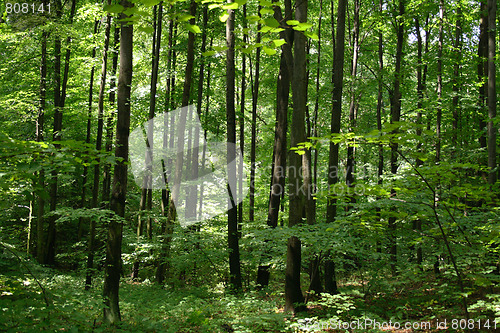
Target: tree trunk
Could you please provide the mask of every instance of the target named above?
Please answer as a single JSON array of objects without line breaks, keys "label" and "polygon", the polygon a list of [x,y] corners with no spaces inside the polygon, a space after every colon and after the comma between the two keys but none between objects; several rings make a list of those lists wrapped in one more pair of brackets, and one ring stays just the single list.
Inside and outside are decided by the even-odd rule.
[{"label": "tree trunk", "polygon": [[[173,226],[176,216],[176,212],[174,203],[179,196],[182,171],[184,160],[184,146],[185,128],[187,113],[182,111],[180,119],[175,122],[178,124],[177,133],[177,152],[175,164],[174,185],[170,188],[171,192],[171,199],[170,197],[165,237],[162,240],[161,258],[158,264],[156,275],[156,280],[158,284],[162,284],[165,278],[165,274],[170,253],[170,244],[173,230]],[[182,103],[181,107],[186,107],[189,105],[194,63],[194,46],[195,34],[190,31],[188,35],[187,56],[187,62],[185,72],[185,79],[183,88]],[[196,16],[196,9],[197,5],[195,1],[191,0],[190,7],[190,15]],[[170,100],[173,105],[174,98],[173,95],[170,95]],[[195,24],[194,17],[188,23]],[[171,86],[173,92],[174,82],[172,79]],[[175,69],[175,64],[172,65]]]},{"label": "tree trunk", "polygon": [[[352,80],[350,90],[349,122],[350,130],[352,133],[355,129],[356,125],[356,119],[357,99],[355,95],[355,89],[357,72],[359,49],[359,39],[360,23],[359,19],[360,5],[360,0],[354,0],[354,9],[353,32],[352,36],[353,42],[353,54],[351,66],[351,78]],[[349,190],[354,188],[354,158],[355,150],[354,146],[350,145],[347,148],[346,177],[347,193],[352,192]],[[351,198],[350,202],[355,204],[356,200],[353,192],[352,194],[348,194]],[[349,205],[346,210],[350,210],[351,206]]]},{"label": "tree trunk", "polygon": [[[103,116],[104,110],[104,95],[106,83],[107,63],[109,43],[111,23],[111,15],[108,13],[106,20],[105,36],[101,74],[101,78],[98,99],[98,121],[97,126],[96,149],[98,152],[102,147],[103,128],[104,122]],[[87,268],[85,290],[90,289],[92,282],[92,272],[94,259],[94,255],[96,224],[96,218],[92,216],[90,223]],[[92,194],[91,208],[94,208],[98,207],[98,200],[100,173],[100,161],[98,157],[96,163],[94,166],[94,174]],[[112,1],[108,0],[108,5],[110,5]]]},{"label": "tree trunk", "polygon": [[459,101],[460,99],[459,95],[460,89],[460,72],[461,68],[460,64],[462,60],[461,53],[462,55],[462,6],[460,2],[458,2],[456,12],[457,10],[457,17],[455,25],[455,34],[454,49],[453,53],[454,55],[453,78],[452,77],[453,84],[452,91],[453,89],[452,106],[453,121],[452,124],[452,135],[453,155],[455,155],[458,147],[456,146],[461,145],[462,139],[460,135],[459,137],[460,131],[460,125],[459,127],[460,117]]},{"label": "tree trunk", "polygon": [[[260,47],[256,49],[255,68],[255,76],[254,81],[252,87],[252,112],[251,135],[251,142],[250,161],[251,165],[250,176],[249,203],[249,222],[253,222],[255,217],[255,212],[254,214],[255,206],[255,183],[256,161],[256,144],[257,122],[257,117],[258,95],[259,90],[260,70],[260,57],[261,49]],[[258,23],[257,28],[257,34],[255,43],[257,44],[261,42],[261,33],[258,31],[261,29],[261,25],[262,24]],[[259,14],[261,8],[259,4],[258,9]]]},{"label": "tree trunk", "polygon": [[[332,31],[332,40],[334,40],[334,56],[332,70],[332,81],[333,85],[332,102],[331,133],[336,134],[340,133],[343,80],[344,52],[345,44],[345,18],[346,14],[347,0],[339,0],[337,10],[337,34],[334,33],[333,1],[331,5]],[[329,195],[335,195],[335,186],[338,182],[339,178],[339,145],[330,141],[329,152],[328,177],[328,189]],[[329,251],[326,256],[325,265],[325,291],[331,294],[335,294],[338,292],[336,286],[335,266],[331,256],[332,255]],[[326,217],[326,222],[329,223],[334,221],[336,217],[337,207],[337,202],[336,198],[328,198]]]},{"label": "tree trunk", "polygon": [[[116,143],[115,156],[118,160],[115,166],[113,181],[113,188],[110,203],[110,209],[114,211],[119,217],[125,217],[125,203],[127,188],[128,146],[128,140],[130,129],[130,98],[132,75],[133,29],[133,25],[123,21],[122,20],[120,32],[121,36],[120,51],[120,68],[118,81],[117,102],[118,111],[117,116]],[[116,216],[109,221],[106,252],[104,287],[103,290],[104,304],[103,313],[104,321],[113,324],[118,323],[121,319],[119,304],[119,290],[120,274],[122,270],[121,261],[121,250],[123,222]],[[120,4],[126,9],[133,8],[133,4],[125,0],[121,0]],[[121,20],[129,17],[122,13]]]},{"label": "tree trunk", "polygon": [[[153,121],[150,121],[155,117],[156,97],[157,83],[159,60],[159,55],[161,38],[162,16],[163,11],[162,2],[160,4],[153,7],[153,26],[152,49],[152,63],[150,87],[150,97],[147,134],[146,145],[147,146],[145,158],[146,171],[144,175],[141,194],[137,228],[137,237],[139,243],[144,230],[144,226],[143,211],[150,213],[152,206],[152,181],[153,143],[148,140],[153,137]],[[132,279],[138,279],[140,260],[138,259],[133,263],[132,275]],[[148,213],[146,220],[146,229],[148,238],[152,238],[152,231],[151,218]],[[158,20],[156,19],[157,15],[158,10]]]},{"label": "tree trunk", "polygon": [[[299,143],[305,142],[305,117],[307,105],[307,89],[306,50],[307,38],[302,32],[294,34],[294,46],[292,91],[293,107],[292,120],[290,136],[290,147],[297,147]],[[285,311],[291,311],[296,312],[305,310],[303,297],[300,282],[301,258],[301,242],[297,237],[291,236],[288,240],[287,258],[285,288]],[[302,223],[303,210],[305,202],[305,195],[303,191],[303,180],[300,174],[301,167],[307,166],[302,156],[293,151],[290,153],[289,194],[289,228]],[[306,23],[307,19],[308,4],[307,0],[300,0],[295,3],[295,20]]]},{"label": "tree trunk", "polygon": [[[332,97],[333,99],[331,123],[331,134],[336,134],[340,133],[343,83],[343,78],[345,35],[345,18],[346,14],[347,0],[339,0],[337,11],[337,30],[334,54],[333,73],[333,90]],[[338,182],[339,178],[339,145],[330,141],[329,154],[328,183],[329,195],[335,195],[335,186]],[[328,198],[326,222],[333,222],[336,216],[337,202],[336,198]]]},{"label": "tree trunk", "polygon": [[495,169],[497,167],[496,156],[496,138],[497,126],[495,125],[493,120],[496,116],[496,71],[495,67],[496,45],[496,14],[497,0],[488,0],[488,100],[488,121],[487,125],[488,147],[488,166],[489,170],[488,179],[488,184],[493,185],[497,179],[497,173]]},{"label": "tree trunk", "polygon": [[[404,28],[403,17],[405,10],[404,0],[399,0],[399,11],[398,18],[396,18],[397,36],[397,41],[395,65],[394,76],[394,82],[391,101],[391,123],[398,122],[400,121],[401,106],[401,93],[400,89],[401,79],[401,66],[403,53],[404,33]],[[389,237],[389,247],[391,270],[394,275],[396,274],[397,255],[396,232],[396,221],[395,217],[389,217],[388,221]],[[391,167],[391,174],[396,175],[398,167],[397,158],[398,143],[391,143],[391,159],[390,163]],[[395,196],[396,194],[395,190],[391,188],[391,196]]]},{"label": "tree trunk", "polygon": [[[245,53],[242,53],[242,67],[241,88],[240,113],[238,117],[239,127],[239,144],[241,157],[238,163],[238,198],[243,198],[243,167],[244,145],[244,119],[245,101],[246,79],[246,57]],[[241,232],[243,220],[243,203],[242,201],[238,203],[238,234],[241,238]],[[243,7],[243,30],[247,29],[246,12],[246,3]],[[243,34],[243,43],[246,44],[247,42],[247,34]]]},{"label": "tree trunk", "polygon": [[[36,138],[37,142],[43,142],[44,120],[44,116],[46,104],[46,89],[47,67],[47,32],[43,31],[41,38],[41,50],[40,73],[39,104],[39,106],[36,124]],[[45,187],[45,172],[42,168],[38,173],[37,186],[37,253],[36,251],[38,263],[44,263],[44,243],[45,239],[44,234],[44,225],[45,203],[44,195]]]},{"label": "tree trunk", "polygon": [[436,162],[439,163],[441,158],[441,131],[442,109],[442,99],[443,81],[442,77],[443,55],[443,49],[444,9],[444,4],[443,0],[441,0],[439,8],[439,30],[438,43],[437,66],[437,102],[436,125],[436,135],[437,139],[436,146]]},{"label": "tree trunk", "polygon": [[[114,107],[115,103],[116,74],[118,66],[118,47],[120,35],[120,30],[115,19],[114,28],[114,38],[112,50],[112,69],[110,75],[110,90],[108,99],[110,106],[110,110],[107,117],[106,130],[106,147],[105,145],[106,152],[111,152],[112,148],[113,132]],[[109,207],[111,184],[111,166],[109,163],[105,163],[103,169],[103,182],[102,197],[101,201],[106,203],[105,207]]]},{"label": "tree trunk", "polygon": [[[486,116],[485,111],[485,107],[487,91],[485,81],[485,77],[487,77],[488,71],[488,64],[487,60],[488,54],[488,11],[486,3],[486,0],[480,0],[480,10],[481,14],[480,21],[480,30],[478,48],[478,55],[479,61],[477,67],[479,90],[478,109],[480,110],[479,115],[479,123],[480,135],[479,142],[481,148],[487,148],[487,141],[485,129],[487,125],[485,120]],[[482,174],[485,178],[486,175]]]},{"label": "tree trunk", "polygon": [[235,39],[234,31],[235,23],[235,11],[229,8],[227,12],[229,16],[226,23],[226,41],[227,45],[226,58],[226,101],[227,123],[227,143],[228,185],[229,199],[228,204],[229,208],[228,213],[228,240],[230,285],[231,289],[238,291],[242,288],[239,247],[239,240],[237,226],[237,208],[235,204],[234,197],[229,184],[236,184],[236,169],[229,164],[235,159],[236,130],[235,115]]}]

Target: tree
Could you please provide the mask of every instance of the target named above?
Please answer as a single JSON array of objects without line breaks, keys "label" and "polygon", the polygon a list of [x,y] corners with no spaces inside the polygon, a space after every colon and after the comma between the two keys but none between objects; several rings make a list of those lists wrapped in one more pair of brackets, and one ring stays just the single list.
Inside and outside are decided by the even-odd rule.
[{"label": "tree", "polygon": [[[335,45],[334,52],[332,81],[333,85],[331,123],[330,134],[340,134],[342,102],[343,78],[345,40],[345,21],[347,1],[340,0],[337,9],[337,32],[335,38]],[[330,141],[329,149],[328,172],[328,188],[329,194],[334,198],[328,198],[326,213],[326,218],[327,222],[333,222],[337,214],[337,201],[335,197],[335,186],[338,182],[339,178],[339,145]],[[331,294],[337,293],[337,289],[335,273],[335,263],[330,257],[325,262],[325,290]]]},{"label": "tree", "polygon": [[[118,160],[114,168],[113,186],[110,204],[110,209],[116,213],[117,217],[113,217],[109,222],[108,227],[106,250],[105,275],[103,291],[104,303],[103,313],[104,321],[114,324],[121,320],[119,304],[119,285],[122,268],[121,261],[121,252],[123,225],[121,218],[125,217],[125,202],[127,191],[128,149],[128,140],[130,128],[130,98],[132,75],[133,33],[133,25],[124,20],[132,16],[121,12],[120,45],[120,64],[117,97],[117,119],[115,156]],[[120,4],[126,10],[135,6],[127,0],[121,0]]]},{"label": "tree", "polygon": [[[293,108],[291,129],[290,136],[290,147],[297,147],[299,143],[305,142],[305,116],[307,105],[307,101],[306,50],[307,38],[303,33],[296,33],[294,37],[293,72],[292,88]],[[287,262],[285,274],[285,311],[291,311],[296,312],[304,310],[304,297],[302,293],[300,282],[301,258],[301,242],[299,238],[295,236],[291,236],[288,240],[287,251]],[[304,195],[302,191],[303,181],[299,172],[303,167],[307,167],[307,163],[303,163],[303,156],[294,151],[290,152],[289,195],[289,228],[302,223],[302,217],[305,201]],[[297,1],[295,4],[295,20],[301,22],[307,22],[308,1]]]},{"label": "tree", "polygon": [[487,125],[488,145],[488,166],[489,170],[488,179],[488,184],[493,185],[497,180],[497,174],[496,170],[497,165],[496,158],[496,133],[497,129],[495,128],[493,120],[496,116],[496,71],[495,66],[496,34],[496,10],[497,2],[493,0],[488,0],[488,89],[488,97],[487,101],[488,109],[488,121]]},{"label": "tree", "polygon": [[235,166],[230,164],[236,157],[235,145],[236,141],[235,97],[235,37],[234,33],[235,19],[235,13],[233,9],[228,9],[227,14],[229,15],[226,24],[226,42],[227,46],[226,57],[226,103],[227,125],[227,140],[228,188],[229,197],[228,202],[228,240],[229,262],[230,287],[237,291],[242,289],[239,247],[237,208],[235,201],[236,193],[232,193],[230,184],[236,184],[236,171]]}]

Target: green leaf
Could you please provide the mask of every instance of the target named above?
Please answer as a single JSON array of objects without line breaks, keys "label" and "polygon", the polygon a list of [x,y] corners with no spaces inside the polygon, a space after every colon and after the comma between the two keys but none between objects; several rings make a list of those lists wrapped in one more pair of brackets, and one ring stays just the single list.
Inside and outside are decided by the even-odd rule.
[{"label": "green leaf", "polygon": [[231,3],[221,6],[223,7],[221,8],[228,10],[226,9],[231,9],[233,10],[238,8],[239,6],[239,4],[235,2]]},{"label": "green leaf", "polygon": [[215,55],[217,52],[212,50],[211,51],[207,51],[203,53],[202,52],[202,56],[206,57]]},{"label": "green leaf", "polygon": [[104,11],[111,13],[116,13],[114,14],[121,13],[124,9],[124,7],[118,4],[114,4],[112,5],[105,5],[104,7]]},{"label": "green leaf", "polygon": [[219,8],[223,5],[217,4],[211,4],[208,6],[209,10],[211,10],[217,8]]},{"label": "green leaf", "polygon": [[294,26],[299,24],[300,22],[296,20],[289,20],[285,22],[289,25],[293,25]]},{"label": "green leaf", "polygon": [[247,2],[247,0],[235,0],[236,3],[240,6],[242,6],[246,4]]},{"label": "green leaf", "polygon": [[273,55],[277,53],[277,51],[275,49],[269,48],[265,46],[263,46],[263,50],[264,50],[266,54],[271,55]]},{"label": "green leaf", "polygon": [[246,17],[247,21],[250,23],[255,23],[260,21],[260,17],[255,15],[250,15]]},{"label": "green leaf", "polygon": [[292,28],[295,30],[298,31],[304,31],[312,27],[313,25],[309,23],[305,22],[304,23],[300,23]]},{"label": "green leaf", "polygon": [[154,32],[154,29],[153,28],[149,26],[143,27],[144,26],[139,26],[137,29],[140,31],[142,31],[149,34]]},{"label": "green leaf", "polygon": [[277,39],[272,41],[275,46],[276,47],[280,47],[282,45],[286,44],[286,41],[283,39]]},{"label": "green leaf", "polygon": [[226,12],[219,16],[219,20],[222,22],[226,22],[229,17],[229,14]]},{"label": "green leaf", "polygon": [[186,26],[187,30],[191,32],[196,34],[201,33],[201,29],[196,25],[186,24]]},{"label": "green leaf", "polygon": [[176,19],[180,22],[186,22],[191,19],[194,18],[195,18],[195,16],[187,14],[182,14],[184,15],[181,15]]},{"label": "green leaf", "polygon": [[264,19],[264,24],[269,27],[274,28],[276,28],[280,26],[279,22],[274,18],[273,17],[271,18]]},{"label": "green leaf", "polygon": [[271,14],[274,12],[272,9],[265,8],[262,8],[260,11],[261,16],[262,15]]},{"label": "green leaf", "polygon": [[308,31],[304,32],[304,35],[309,38],[316,41],[320,39],[319,38],[317,34],[316,33],[306,32]]}]

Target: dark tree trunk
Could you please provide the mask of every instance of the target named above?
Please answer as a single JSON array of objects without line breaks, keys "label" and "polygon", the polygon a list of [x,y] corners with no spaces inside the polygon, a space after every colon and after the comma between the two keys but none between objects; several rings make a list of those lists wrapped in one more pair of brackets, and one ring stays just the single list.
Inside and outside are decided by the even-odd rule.
[{"label": "dark tree trunk", "polygon": [[[174,203],[179,196],[182,171],[184,160],[184,140],[185,132],[185,128],[187,113],[182,111],[180,119],[175,122],[180,125],[175,129],[177,132],[177,152],[175,166],[174,180],[175,185],[171,189],[171,197],[169,201],[169,205],[166,229],[166,233],[162,240],[162,245],[161,256],[156,273],[156,280],[158,284],[163,284],[170,253],[170,244],[173,230],[173,226],[176,216],[176,212]],[[185,79],[183,89],[182,102],[181,106],[186,108],[189,104],[194,64],[194,48],[195,34],[190,31],[188,35],[187,56],[187,62],[185,72]],[[195,17],[197,5],[195,1],[191,0],[190,5],[190,15]],[[193,17],[189,22],[191,24],[196,24]],[[169,100],[173,103],[174,99],[172,93]],[[174,80],[171,81],[172,92],[173,92]],[[175,69],[175,64],[172,65]],[[174,130],[173,125],[171,130]]]},{"label": "dark tree trunk", "polygon": [[[399,0],[399,9],[398,18],[396,18],[397,36],[396,57],[395,61],[394,80],[393,89],[391,99],[391,123],[398,122],[400,121],[401,107],[401,93],[400,89],[401,79],[401,66],[403,54],[404,34],[404,26],[403,17],[405,10],[404,0]],[[396,274],[397,255],[396,232],[396,221],[395,217],[389,217],[388,221],[389,237],[389,248],[391,269],[393,274]],[[397,158],[398,143],[391,143],[391,159],[390,163],[391,167],[391,174],[396,175],[398,167]],[[391,188],[391,196],[395,196],[396,194],[395,190]]]},{"label": "dark tree trunk", "polygon": [[[105,36],[101,74],[101,78],[98,99],[98,121],[97,126],[96,149],[98,152],[102,147],[103,128],[104,122],[103,116],[104,110],[104,95],[106,83],[107,65],[109,42],[111,23],[111,15],[108,13],[106,20]],[[90,289],[92,282],[92,272],[94,259],[94,255],[96,224],[96,218],[92,217],[90,223],[87,268],[85,289]],[[94,174],[92,194],[91,208],[95,208],[98,207],[98,200],[100,173],[100,161],[98,158],[94,167]],[[111,1],[109,0],[107,4],[111,4]]]},{"label": "dark tree trunk", "polygon": [[[256,144],[257,122],[257,117],[258,95],[259,91],[260,69],[260,58],[261,48],[256,48],[255,69],[255,76],[254,81],[252,87],[252,112],[251,135],[251,142],[250,161],[251,165],[250,176],[249,203],[249,222],[254,222],[255,198],[255,183],[256,161]],[[261,43],[261,33],[257,32],[256,40],[256,44]],[[259,31],[262,25],[259,23],[256,29]],[[258,9],[260,14],[261,7],[259,5]]]},{"label": "dark tree trunk", "polygon": [[[333,99],[331,125],[331,134],[340,134],[342,100],[343,82],[344,52],[345,42],[345,18],[346,14],[347,0],[339,0],[337,11],[337,30],[334,54],[333,73],[333,90],[332,97]],[[330,141],[329,154],[328,183],[329,194],[334,194],[335,190],[334,186],[338,183],[339,177],[339,145]],[[327,213],[326,217],[327,222],[333,222],[336,216],[337,202],[336,198],[329,198],[327,205]]]},{"label": "dark tree trunk", "polygon": [[[242,53],[242,68],[241,87],[240,114],[238,115],[239,129],[239,144],[241,157],[238,163],[238,198],[242,198],[243,194],[243,167],[244,145],[244,119],[245,101],[246,79],[246,57],[245,53]],[[238,203],[238,234],[241,238],[241,231],[243,220],[243,203],[242,201]],[[247,29],[246,12],[246,5],[243,5],[243,30]],[[243,36],[243,43],[246,44],[247,42],[247,36],[245,33]]]},{"label": "dark tree trunk", "polygon": [[[152,208],[152,178],[153,146],[153,142],[149,142],[149,138],[153,138],[153,123],[151,120],[148,124],[146,144],[147,147],[145,159],[146,171],[144,175],[141,194],[137,230],[137,237],[139,243],[144,230],[144,224],[143,211],[150,212]],[[150,87],[150,98],[148,120],[153,119],[155,115],[157,83],[159,62],[159,56],[161,37],[162,21],[163,7],[161,1],[160,4],[153,7],[153,26],[152,49],[152,63]],[[152,220],[148,213],[146,220],[146,232],[149,239],[152,237]],[[140,260],[136,260],[133,265],[132,276],[134,280],[138,278],[139,270]],[[157,10],[158,12],[158,20],[157,17]]]},{"label": "dark tree trunk", "polygon": [[444,1],[440,0],[439,15],[440,20],[439,27],[438,45],[437,64],[437,101],[436,124],[436,135],[437,139],[436,146],[436,162],[440,163],[441,157],[441,144],[442,136],[441,138],[442,108],[442,101],[443,81],[442,77],[443,57],[443,52],[444,18]]},{"label": "dark tree trunk", "polygon": [[229,199],[228,204],[229,208],[228,213],[228,241],[230,280],[230,288],[237,291],[242,288],[239,247],[239,240],[237,226],[237,207],[233,199],[234,195],[231,190],[229,184],[236,184],[236,169],[228,165],[234,160],[235,156],[236,132],[235,107],[235,39],[234,31],[235,23],[235,13],[233,9],[228,9],[228,18],[226,24],[226,40],[227,44],[226,59],[226,101],[227,123],[227,139],[228,145],[227,152],[228,174],[228,185]]},{"label": "dark tree trunk", "polygon": [[487,98],[488,112],[487,134],[488,138],[488,166],[489,170],[488,179],[488,184],[493,185],[497,179],[497,173],[495,169],[497,167],[496,154],[496,139],[497,125],[495,125],[493,120],[496,116],[496,71],[495,67],[496,45],[496,14],[497,0],[488,0],[488,100]]},{"label": "dark tree trunk", "polygon": [[[92,111],[93,107],[93,96],[94,84],[95,70],[95,66],[93,63],[91,70],[89,82],[88,107],[87,117],[86,138],[85,142],[90,145],[91,135]],[[80,208],[84,208],[86,204],[88,169],[87,165],[84,165],[83,169],[82,180],[82,190],[80,200]],[[78,239],[80,240],[82,236],[83,232],[83,225],[86,219],[82,217],[79,218],[78,233]],[[98,30],[101,20],[96,20],[94,24],[93,36],[97,35]],[[96,54],[96,46],[92,49],[91,56],[94,61],[95,60]],[[88,158],[86,162],[88,163]]]},{"label": "dark tree trunk", "polygon": [[[331,133],[336,134],[340,133],[343,80],[344,54],[345,44],[345,18],[346,14],[347,0],[339,0],[337,11],[337,34],[335,35],[334,27],[333,6],[333,1],[331,5],[332,33],[332,40],[335,40],[333,47],[334,51],[334,56],[332,70],[332,81],[333,85],[332,102]],[[328,177],[328,190],[330,195],[335,195],[335,186],[338,182],[339,178],[339,145],[330,141],[329,152]],[[325,265],[325,290],[331,294],[335,294],[337,291],[336,287],[335,266],[333,261],[330,256],[333,255],[329,251],[326,256]],[[337,210],[337,200],[334,198],[328,198],[327,206],[326,219],[327,223],[335,221]]]},{"label": "dark tree trunk", "polygon": [[[120,51],[120,67],[118,83],[117,100],[118,113],[117,114],[116,143],[115,156],[118,160],[115,166],[114,172],[112,193],[110,203],[110,209],[114,211],[118,217],[113,217],[109,223],[108,230],[106,250],[105,273],[103,293],[104,301],[103,315],[104,321],[113,324],[119,322],[121,318],[119,304],[119,290],[120,274],[122,270],[121,259],[121,251],[123,223],[119,217],[125,217],[125,204],[127,189],[128,140],[130,129],[130,98],[132,75],[133,29],[133,25],[123,21],[122,20],[120,32],[121,36]],[[133,7],[133,4],[126,0],[122,0],[120,3],[125,9]],[[128,18],[125,14],[121,14],[122,19]]]},{"label": "dark tree trunk", "polygon": [[478,49],[478,55],[479,61],[477,67],[479,90],[478,109],[480,110],[479,115],[479,120],[480,136],[479,141],[481,148],[487,148],[486,127],[486,120],[485,108],[487,92],[485,81],[485,77],[487,77],[488,69],[488,64],[487,60],[488,54],[488,14],[486,0],[480,2],[480,10],[481,14],[480,21],[480,29]]},{"label": "dark tree trunk", "polygon": [[462,60],[461,53],[462,55],[462,6],[460,2],[458,2],[456,12],[457,10],[456,16],[457,15],[455,26],[454,56],[453,75],[452,79],[453,83],[452,91],[453,89],[452,106],[453,121],[452,124],[452,137],[453,153],[455,156],[458,146],[461,145],[462,139],[460,133],[460,111],[459,104],[460,96],[459,98],[460,88],[460,72],[461,68],[460,64]]},{"label": "dark tree trunk", "polygon": [[[352,38],[353,40],[353,54],[351,66],[351,78],[350,95],[349,118],[349,131],[354,132],[356,125],[356,112],[358,105],[355,89],[357,72],[359,49],[360,17],[359,19],[360,5],[360,0],[354,0],[354,7],[353,30]],[[356,201],[354,194],[351,189],[354,188],[354,169],[355,165],[354,160],[355,148],[351,145],[347,146],[346,178],[347,192],[349,193],[351,203],[355,203]],[[348,205],[347,208],[348,211],[352,206]]]},{"label": "dark tree trunk", "polygon": [[[106,147],[105,145],[106,152],[111,152],[112,148],[113,132],[114,107],[115,103],[116,74],[118,66],[118,49],[120,34],[120,30],[115,19],[114,28],[114,38],[112,50],[112,69],[110,75],[110,90],[108,99],[110,106],[110,110],[108,113],[106,127]],[[111,164],[105,162],[103,169],[103,177],[102,202],[106,202],[106,207],[109,207],[111,184]]]},{"label": "dark tree trunk", "polygon": [[[199,176],[199,152],[200,132],[202,130],[196,127],[194,132],[191,167],[192,172],[191,179],[196,180]],[[188,218],[193,220],[197,218],[198,189],[198,185],[195,184],[191,186],[188,197],[186,207],[186,214]],[[203,87],[205,72],[205,59],[200,59],[200,67],[198,77],[198,85],[196,109],[198,118],[201,122],[203,97]],[[205,53],[206,47],[207,36],[208,10],[208,5],[203,5],[203,29],[201,49],[201,54]]]},{"label": "dark tree trunk", "polygon": [[[44,118],[46,103],[46,89],[47,67],[47,32],[43,31],[41,38],[41,50],[40,73],[39,104],[36,126],[36,138],[37,142],[43,142],[44,124]],[[44,233],[44,225],[45,203],[44,195],[45,187],[45,173],[43,169],[41,169],[38,174],[37,185],[37,250],[37,259],[39,263],[44,263],[44,244],[45,240]]]},{"label": "dark tree trunk", "polygon": [[[305,142],[305,117],[307,105],[307,82],[306,51],[307,37],[301,32],[294,34],[293,76],[292,85],[293,110],[290,137],[290,147],[297,147],[299,143]],[[305,310],[304,299],[302,293],[300,281],[301,261],[301,241],[297,237],[293,236],[288,239],[287,259],[285,285],[285,311],[290,311],[297,312]],[[289,228],[302,223],[302,219],[305,200],[303,189],[303,180],[299,171],[302,168],[307,166],[302,156],[293,151],[290,154],[289,192]],[[307,19],[308,4],[307,0],[302,0],[295,3],[295,20],[306,23]]]}]

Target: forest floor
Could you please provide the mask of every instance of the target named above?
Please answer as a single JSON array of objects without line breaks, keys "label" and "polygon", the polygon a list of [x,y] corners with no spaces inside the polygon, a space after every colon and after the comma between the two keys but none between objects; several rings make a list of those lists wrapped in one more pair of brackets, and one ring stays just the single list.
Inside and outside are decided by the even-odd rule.
[{"label": "forest floor", "polygon": [[[0,331],[17,332],[159,332],[185,333],[206,332],[456,332],[464,331],[471,332],[500,331],[499,313],[500,309],[499,288],[488,286],[470,295],[468,300],[471,322],[457,321],[464,316],[456,292],[450,292],[451,277],[446,275],[425,280],[415,278],[414,282],[408,279],[369,281],[359,274],[339,282],[340,295],[317,297],[311,295],[307,313],[294,316],[283,313],[283,281],[278,281],[268,289],[259,291],[249,289],[240,295],[232,295],[225,292],[222,284],[211,287],[196,287],[184,282],[182,286],[161,288],[150,281],[134,282],[127,278],[122,279],[120,291],[120,303],[123,322],[116,326],[110,327],[102,323],[102,305],[101,301],[102,277],[95,278],[92,290],[84,291],[84,274],[47,268],[30,261],[20,264],[18,259],[4,254],[0,258]],[[460,328],[473,323],[474,329]],[[494,330],[495,311],[498,329]]]}]

